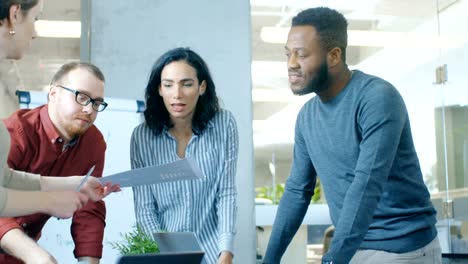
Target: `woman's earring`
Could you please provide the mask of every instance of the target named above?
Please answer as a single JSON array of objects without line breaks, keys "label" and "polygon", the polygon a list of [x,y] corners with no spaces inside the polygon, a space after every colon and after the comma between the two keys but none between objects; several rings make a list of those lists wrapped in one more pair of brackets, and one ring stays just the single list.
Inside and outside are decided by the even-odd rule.
[{"label": "woman's earring", "polygon": [[9,32],[10,35],[12,36],[16,34],[15,30],[14,29],[10,29]]}]

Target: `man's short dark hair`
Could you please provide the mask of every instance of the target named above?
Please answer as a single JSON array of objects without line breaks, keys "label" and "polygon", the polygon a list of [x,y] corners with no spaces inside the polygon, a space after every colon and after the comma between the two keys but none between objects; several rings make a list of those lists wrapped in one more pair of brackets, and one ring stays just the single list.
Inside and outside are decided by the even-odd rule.
[{"label": "man's short dark hair", "polygon": [[336,47],[340,48],[342,52],[342,59],[345,63],[346,59],[347,37],[347,29],[348,23],[344,16],[336,10],[325,7],[318,7],[304,10],[297,14],[292,20],[292,26],[302,26],[306,25],[313,26],[319,35],[322,47],[326,52]]}]

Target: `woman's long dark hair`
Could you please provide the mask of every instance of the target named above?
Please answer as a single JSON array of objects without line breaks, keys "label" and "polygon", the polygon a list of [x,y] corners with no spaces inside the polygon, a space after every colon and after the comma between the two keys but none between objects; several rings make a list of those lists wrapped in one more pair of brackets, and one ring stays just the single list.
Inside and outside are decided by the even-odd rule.
[{"label": "woman's long dark hair", "polygon": [[159,88],[161,84],[161,74],[165,66],[176,61],[183,61],[194,68],[196,71],[199,84],[206,81],[206,91],[198,99],[192,122],[192,129],[195,134],[201,134],[206,127],[208,123],[220,109],[218,99],[216,95],[215,86],[209,71],[208,67],[203,59],[196,53],[188,48],[175,48],[164,53],[155,63],[152,68],[151,74],[145,91],[146,107],[144,114],[147,126],[157,135],[161,134],[164,128],[171,128],[173,125],[170,119],[168,110],[166,108],[163,99],[159,94]]}]

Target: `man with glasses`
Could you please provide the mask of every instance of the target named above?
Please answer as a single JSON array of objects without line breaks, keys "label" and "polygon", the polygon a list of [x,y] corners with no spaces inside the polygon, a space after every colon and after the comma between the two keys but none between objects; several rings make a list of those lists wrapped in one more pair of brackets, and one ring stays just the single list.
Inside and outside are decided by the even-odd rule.
[{"label": "man with glasses", "polygon": [[[93,125],[98,113],[104,110],[108,106],[104,99],[104,77],[101,71],[94,65],[87,63],[73,63],[64,64],[52,79],[48,96],[49,101],[46,105],[33,109],[20,109],[4,121],[11,135],[11,148],[8,159],[8,164],[12,169],[36,173],[46,176],[65,175],[65,176],[84,175],[91,167],[96,165],[93,176],[101,177],[103,169],[106,146],[104,139],[100,131]],[[40,236],[42,228],[51,216],[43,214],[34,214],[29,216],[13,218],[0,218],[0,247],[9,254],[0,254],[0,263],[20,263],[40,259],[50,254],[36,243]],[[102,244],[105,222],[105,205],[103,201],[89,203],[73,216],[71,228],[71,232],[75,245],[74,256],[80,260],[86,259],[90,263],[98,263],[102,255]]]}]

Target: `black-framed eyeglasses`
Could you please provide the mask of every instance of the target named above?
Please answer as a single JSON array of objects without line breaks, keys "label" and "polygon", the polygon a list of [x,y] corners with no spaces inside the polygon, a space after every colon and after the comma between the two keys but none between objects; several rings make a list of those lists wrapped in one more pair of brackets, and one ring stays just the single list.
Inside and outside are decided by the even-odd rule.
[{"label": "black-framed eyeglasses", "polygon": [[101,99],[94,99],[92,98],[88,95],[82,92],[60,85],[55,85],[57,86],[71,92],[75,94],[75,101],[79,104],[83,106],[87,106],[90,103],[92,103],[92,107],[95,111],[100,112],[104,111],[108,105],[108,104]]}]

